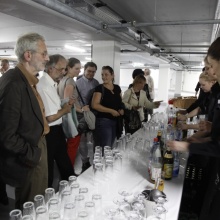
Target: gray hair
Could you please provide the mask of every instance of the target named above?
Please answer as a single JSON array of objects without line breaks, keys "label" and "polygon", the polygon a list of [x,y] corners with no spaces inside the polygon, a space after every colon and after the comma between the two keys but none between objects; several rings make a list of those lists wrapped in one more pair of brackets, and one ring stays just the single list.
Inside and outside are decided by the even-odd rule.
[{"label": "gray hair", "polygon": [[15,50],[15,54],[17,55],[19,63],[20,62],[24,60],[24,53],[29,50],[34,52],[35,51],[37,50],[37,43],[40,41],[45,41],[44,37],[40,35],[37,33],[28,33],[19,37],[16,43]]},{"label": "gray hair", "polygon": [[48,74],[48,70],[50,67],[54,67],[60,60],[65,60],[67,59],[63,56],[59,54],[57,54],[49,56],[49,60],[50,59],[46,64],[45,70]]}]

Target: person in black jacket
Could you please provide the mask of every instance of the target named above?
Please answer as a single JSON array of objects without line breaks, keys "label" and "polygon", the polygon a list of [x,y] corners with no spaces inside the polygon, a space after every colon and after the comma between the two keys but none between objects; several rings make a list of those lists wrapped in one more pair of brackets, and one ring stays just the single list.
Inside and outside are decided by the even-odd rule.
[{"label": "person in black jacket", "polygon": [[21,36],[17,41],[15,50],[19,63],[15,68],[10,70],[0,78],[0,163],[0,177],[4,183],[15,186],[15,190],[16,208],[21,208],[24,202],[33,201],[35,194],[44,194],[44,191],[47,186],[47,154],[45,136],[49,131],[49,128],[44,115],[44,107],[41,98],[36,89],[36,84],[39,82],[35,75],[40,71],[44,70],[46,63],[49,59],[44,39],[42,36],[36,33],[32,33]]},{"label": "person in black jacket", "polygon": [[[144,71],[141,69],[135,69],[132,74],[132,76],[133,80],[136,76],[140,75],[144,75]],[[150,94],[149,90],[148,85],[146,82],[145,85],[143,89],[146,93],[147,99],[150,100],[151,100]],[[147,122],[148,120],[148,110],[146,107],[144,110],[144,118],[145,116],[144,122]],[[130,89],[133,85],[132,83],[131,83],[128,88]]]},{"label": "person in black jacket", "polygon": [[199,220],[210,220],[208,219],[216,220],[220,220],[220,211],[219,207],[220,201],[220,84],[220,37],[213,42],[208,51],[207,58],[210,65],[210,69],[215,73],[217,77],[218,85],[214,85],[215,87],[214,94],[215,99],[213,117],[212,123],[208,122],[202,122],[200,128],[211,132],[210,141],[205,142],[201,139],[196,142],[192,143],[184,142],[171,141],[167,143],[171,148],[172,150],[181,151],[188,151],[195,154],[209,156],[211,162],[209,165],[209,175],[207,187],[205,192],[205,197],[203,201],[203,206],[200,213]]}]

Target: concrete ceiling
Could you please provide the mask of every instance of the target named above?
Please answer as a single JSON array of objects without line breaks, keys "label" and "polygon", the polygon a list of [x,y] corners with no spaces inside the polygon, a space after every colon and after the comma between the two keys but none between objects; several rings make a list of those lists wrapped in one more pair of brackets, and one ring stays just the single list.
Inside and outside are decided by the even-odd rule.
[{"label": "concrete ceiling", "polygon": [[[47,0],[0,0],[0,26],[1,30],[0,39],[0,56],[7,56],[14,55],[14,47],[17,37],[23,33],[35,31],[45,36],[47,43],[49,54],[60,53],[67,57],[73,56],[85,62],[85,57],[91,57],[91,46],[93,41],[98,40],[116,40],[121,42],[121,68],[134,68],[134,63],[143,63],[136,67],[150,66],[156,69],[161,62],[171,63],[173,68],[178,69],[188,69],[190,70],[202,68],[201,63],[210,44],[219,34],[219,4],[218,0],[186,0],[182,1],[178,0],[114,0]],[[64,47],[65,43],[85,49],[85,53],[68,50]]]}]

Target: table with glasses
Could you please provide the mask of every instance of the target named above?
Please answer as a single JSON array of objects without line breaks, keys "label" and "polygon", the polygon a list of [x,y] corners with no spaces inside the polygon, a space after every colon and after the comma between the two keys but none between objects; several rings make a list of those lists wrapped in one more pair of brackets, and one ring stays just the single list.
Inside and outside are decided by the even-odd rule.
[{"label": "table with glasses", "polygon": [[132,135],[128,134],[122,136],[116,143],[113,149],[108,146],[104,146],[104,151],[98,146],[95,147],[93,165],[77,178],[74,176],[69,177],[69,181],[63,180],[59,182],[59,192],[55,193],[55,190],[51,188],[45,189],[45,195],[36,195],[33,202],[27,201],[23,206],[23,210],[13,210],[10,214],[10,220],[67,220],[103,220],[107,219],[118,220],[151,220],[155,219],[168,220],[177,220],[178,218],[182,194],[186,163],[188,154],[181,154],[180,159],[179,175],[171,180],[167,181],[164,180],[164,187],[163,191],[166,195],[166,200],[162,197],[158,197],[156,203],[146,199],[142,192],[146,190],[154,189],[154,185],[149,179],[148,169],[151,147],[153,143],[152,140],[157,134],[158,128],[158,123],[150,122],[145,124],[136,132]]},{"label": "table with glasses", "polygon": [[[146,146],[147,144],[143,134],[144,130],[141,129],[132,136],[131,141],[127,141],[125,136],[121,142],[126,141],[126,147],[122,151],[121,147],[117,146],[122,154],[122,164],[120,172],[112,174],[110,177],[104,178],[102,186],[97,189],[97,185],[95,184],[94,167],[89,168],[89,169],[79,176],[77,180],[80,185],[88,188],[91,192],[98,191],[102,195],[103,209],[111,204],[114,204],[114,200],[118,197],[121,191],[130,192],[134,195],[140,193],[144,190],[148,188],[154,188],[154,184],[152,184],[149,180],[148,168],[149,150]],[[167,211],[166,215],[166,219],[171,220],[177,220],[179,212],[182,194],[184,178],[186,159],[187,155],[181,155],[179,176],[168,181],[164,181],[164,192],[167,196],[168,201],[165,205]],[[147,207],[147,211],[146,215],[148,216],[153,213]],[[103,174],[104,176],[107,174]],[[100,179],[103,177],[99,177]]]}]

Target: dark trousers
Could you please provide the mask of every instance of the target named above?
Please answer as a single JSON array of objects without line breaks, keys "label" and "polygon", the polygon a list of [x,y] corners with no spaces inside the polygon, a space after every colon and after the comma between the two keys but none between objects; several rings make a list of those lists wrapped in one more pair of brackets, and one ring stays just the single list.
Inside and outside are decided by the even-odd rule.
[{"label": "dark trousers", "polygon": [[54,160],[56,161],[61,177],[62,180],[68,180],[68,177],[74,174],[73,168],[69,157],[67,151],[67,145],[64,133],[63,134],[62,126],[60,125],[53,125],[55,126],[50,126],[50,131],[46,136],[47,145],[48,161],[48,187],[52,187],[53,182],[54,170]]},{"label": "dark trousers", "polygon": [[41,150],[41,158],[37,166],[30,170],[27,177],[24,185],[20,187],[16,187],[15,190],[15,207],[22,210],[22,206],[25,202],[30,201],[34,201],[34,196],[39,194],[44,195],[44,192],[47,187],[48,179],[47,158],[47,150],[45,137],[41,137],[39,141],[38,146]]},{"label": "dark trousers", "polygon": [[108,146],[112,147],[114,143],[116,136],[116,120],[112,120],[107,118],[96,118],[96,126],[94,134],[95,134],[94,137],[95,146],[100,146],[103,148],[105,147],[103,146]]}]

